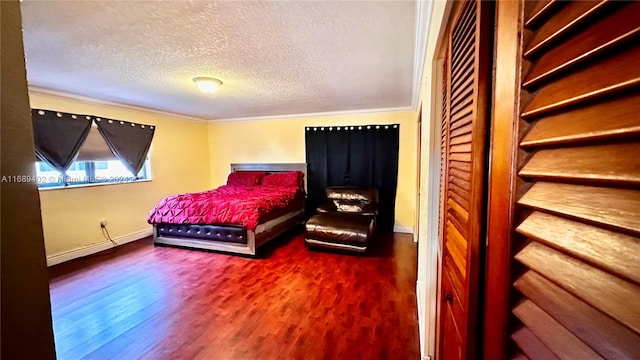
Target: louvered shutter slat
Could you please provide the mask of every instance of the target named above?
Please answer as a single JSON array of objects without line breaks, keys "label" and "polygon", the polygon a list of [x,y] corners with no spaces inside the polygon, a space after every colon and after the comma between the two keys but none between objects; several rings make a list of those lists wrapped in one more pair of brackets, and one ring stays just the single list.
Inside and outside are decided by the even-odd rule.
[{"label": "louvered shutter slat", "polygon": [[452,257],[448,253],[443,260],[443,268],[446,272],[448,279],[452,286],[452,288],[457,299],[459,304],[464,307],[465,300],[463,296],[466,292],[464,283],[464,279],[457,269],[453,263]]},{"label": "louvered shutter slat", "polygon": [[640,347],[635,344],[640,344],[640,337],[626,327],[619,326],[617,322],[536,273],[532,271],[528,271],[515,282],[514,286],[541,308],[588,345],[606,358],[615,359],[640,359]]},{"label": "louvered shutter slat", "polygon": [[543,1],[529,1],[525,2],[525,12],[530,15],[528,19],[526,19],[525,26],[527,27],[531,27],[535,25],[539,22],[546,18],[548,14],[561,4],[561,1],[557,0],[545,0]]},{"label": "louvered shutter slat", "polygon": [[511,360],[530,360],[526,356],[520,353],[518,353],[512,357]]},{"label": "louvered shutter slat", "polygon": [[[458,119],[458,114],[464,120],[455,122],[456,127],[452,126],[451,129],[452,130],[471,123],[472,118],[473,102],[473,87],[467,87],[466,91],[462,95],[455,99],[451,99],[451,103],[450,107],[452,116]],[[454,125],[453,121],[451,125]]]},{"label": "louvered shutter slat", "polygon": [[[640,94],[632,93],[587,106],[537,118],[522,141],[521,146],[525,148],[544,145],[555,145],[569,143],[583,142],[593,140],[622,137],[640,136],[640,122],[637,117],[640,100]],[[638,104],[638,106],[628,106],[628,104]]]},{"label": "louvered shutter slat", "polygon": [[456,83],[460,83],[461,79],[465,79],[469,76],[471,76],[473,72],[473,68],[474,56],[473,57],[474,48],[469,46],[464,55],[462,55],[462,61],[458,67],[452,75],[456,79]]},{"label": "louvered shutter slat", "polygon": [[640,309],[632,299],[640,299],[640,287],[575,259],[536,242],[532,242],[516,255],[516,259],[529,268],[537,272],[580,299],[599,309],[606,314],[615,319],[637,333],[640,333]]},{"label": "louvered shutter slat", "polygon": [[627,41],[633,41],[638,34],[637,21],[634,15],[640,11],[640,2],[635,2],[627,7],[620,7],[611,15],[600,19],[585,31],[578,32],[544,54],[532,65],[527,74],[523,84],[525,88],[532,86],[544,79],[579,63],[590,60],[608,51],[617,46],[624,46]]},{"label": "louvered shutter slat", "polygon": [[454,138],[465,135],[471,134],[471,128],[473,116],[472,112],[474,107],[468,106],[461,111],[454,113],[451,119],[451,124],[450,128],[451,132],[450,135]]},{"label": "louvered shutter slat", "polygon": [[518,346],[519,346],[520,350],[526,354],[526,359],[533,360],[554,360],[559,359],[555,354],[526,327],[522,327],[513,333],[511,337]]},{"label": "louvered shutter slat", "polygon": [[470,188],[470,184],[469,182],[458,178],[452,177],[449,178],[449,183],[452,184],[453,184],[462,189],[468,192]]},{"label": "louvered shutter slat", "polygon": [[453,138],[451,143],[452,145],[464,143],[470,143],[472,138],[472,137],[471,133],[467,133],[460,135]]},{"label": "louvered shutter slat", "polygon": [[532,56],[539,51],[548,46],[562,36],[601,11],[608,5],[606,1],[594,2],[596,1],[576,1],[574,2],[567,2],[562,5],[553,16],[542,24],[533,35],[524,53],[527,57]]},{"label": "louvered shutter slat", "polygon": [[514,308],[514,314],[526,325],[529,330],[555,354],[561,359],[603,359],[552,317],[529,300],[525,300]]},{"label": "louvered shutter slat", "polygon": [[440,174],[439,197],[439,202],[440,206],[439,213],[438,230],[440,246],[442,249],[444,236],[443,234],[446,215],[445,214],[445,192],[447,175],[446,171],[447,165],[447,134],[449,133],[448,122],[448,86],[448,53],[447,51],[443,62],[442,97],[442,117],[440,125],[441,125],[440,162]]},{"label": "louvered shutter slat", "polygon": [[608,181],[620,183],[640,183],[640,142],[622,142],[613,144],[544,149],[537,150],[518,174],[523,177],[533,177],[543,179],[562,179],[569,178],[574,179]]},{"label": "louvered shutter slat", "polygon": [[636,237],[630,236],[598,227],[589,225],[557,216],[535,211],[530,215],[517,227],[516,231],[530,238],[561,251],[613,274],[617,276],[623,277],[640,285],[640,262],[638,262],[638,254],[640,254],[640,242]]},{"label": "louvered shutter slat", "polygon": [[[471,160],[471,154],[467,153],[463,153],[459,154],[450,154],[448,158],[452,160],[470,162]],[[465,180],[468,181],[468,179]]]},{"label": "louvered shutter slat", "polygon": [[640,234],[640,191],[636,190],[557,183],[544,182],[536,182],[517,203],[533,208],[552,212],[600,224],[604,226],[634,232]]},{"label": "louvered shutter slat", "polygon": [[[450,182],[449,187],[451,192],[456,194],[463,202],[459,203],[467,210],[469,209],[469,205],[467,200],[465,199],[468,199],[470,195],[469,191],[457,185],[456,182],[463,182],[463,181],[455,178],[451,178],[452,181]],[[470,171],[468,170],[462,170],[465,171]]]},{"label": "louvered shutter slat", "polygon": [[466,259],[467,247],[467,242],[457,229],[451,222],[447,222],[446,235],[447,238],[446,247],[453,260],[453,262],[456,266],[463,279],[465,279],[467,274],[467,263]]},{"label": "louvered shutter slat", "polygon": [[588,65],[557,80],[549,83],[537,90],[535,96],[525,109],[522,116],[526,118],[551,111],[557,111],[567,106],[587,101],[593,101],[597,97],[603,96],[634,87],[640,84],[640,66],[637,65],[640,58],[640,47],[635,46],[616,53],[599,62],[592,62]]}]

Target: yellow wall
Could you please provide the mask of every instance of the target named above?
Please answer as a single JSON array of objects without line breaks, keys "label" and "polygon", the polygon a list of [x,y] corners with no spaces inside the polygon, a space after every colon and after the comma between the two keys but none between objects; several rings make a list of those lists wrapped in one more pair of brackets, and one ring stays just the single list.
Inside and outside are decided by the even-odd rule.
[{"label": "yellow wall", "polygon": [[150,152],[152,181],[139,183],[46,190],[40,191],[44,235],[47,257],[58,256],[105,242],[99,225],[100,219],[107,219],[109,232],[116,241],[148,232],[151,228],[146,222],[146,214],[159,200],[170,194],[199,191],[225,184],[231,162],[305,162],[304,126],[328,126],[400,123],[399,169],[396,202],[396,225],[410,231],[414,227],[416,186],[416,112],[395,112],[270,120],[208,123],[191,121],[177,117],[139,110],[121,108],[62,97],[30,92],[30,107],[73,113],[81,113],[153,125],[157,126]]},{"label": "yellow wall", "polygon": [[119,108],[49,95],[30,93],[30,104],[32,108],[39,108],[71,113],[88,114],[146,124],[157,125],[150,151],[152,181],[127,184],[108,185],[40,191],[44,237],[47,255],[49,257],[104,242],[99,223],[101,219],[107,219],[111,236],[116,239],[130,237],[149,230],[151,226],[146,223],[147,213],[157,202],[167,195],[185,192],[202,191],[209,187],[210,163],[206,123],[189,121],[176,117],[138,110]]},{"label": "yellow wall", "polygon": [[416,191],[416,156],[417,120],[415,112],[389,112],[387,113],[377,113],[316,117],[268,120],[216,122],[209,125],[209,140],[211,167],[211,186],[215,187],[225,183],[230,163],[261,162],[283,163],[292,162],[305,162],[304,126],[329,126],[400,123],[399,169],[396,202],[396,226],[410,228],[414,227]]}]

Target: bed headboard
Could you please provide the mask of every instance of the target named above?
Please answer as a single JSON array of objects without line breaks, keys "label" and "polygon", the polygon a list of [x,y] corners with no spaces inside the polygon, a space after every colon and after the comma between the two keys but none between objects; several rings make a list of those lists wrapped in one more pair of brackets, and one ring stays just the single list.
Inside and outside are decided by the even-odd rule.
[{"label": "bed headboard", "polygon": [[230,172],[245,171],[263,171],[269,173],[274,173],[294,171],[300,171],[304,173],[305,192],[307,187],[307,163],[231,163],[230,166]]}]

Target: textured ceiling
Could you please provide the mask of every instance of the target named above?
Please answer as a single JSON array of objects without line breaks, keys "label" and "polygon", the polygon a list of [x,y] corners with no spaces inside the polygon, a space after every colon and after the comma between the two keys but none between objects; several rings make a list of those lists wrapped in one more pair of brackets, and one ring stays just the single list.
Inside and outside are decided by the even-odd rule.
[{"label": "textured ceiling", "polygon": [[[24,0],[22,4],[25,49],[29,86],[207,119],[224,119],[404,107],[412,106],[414,79],[414,63],[416,48],[416,1],[46,1]],[[211,76],[223,80],[223,86],[214,94],[199,93],[192,80],[195,76]]]}]

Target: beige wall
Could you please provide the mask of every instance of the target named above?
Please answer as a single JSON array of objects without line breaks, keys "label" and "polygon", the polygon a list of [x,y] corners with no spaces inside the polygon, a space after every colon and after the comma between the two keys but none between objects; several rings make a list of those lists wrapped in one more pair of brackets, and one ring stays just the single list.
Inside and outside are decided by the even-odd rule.
[{"label": "beige wall", "polygon": [[243,121],[212,123],[209,127],[209,139],[211,166],[211,186],[215,187],[224,183],[229,172],[229,164],[239,162],[305,162],[304,126],[329,126],[400,123],[400,138],[398,184],[396,200],[396,226],[411,233],[414,225],[416,192],[416,150],[417,125],[415,112],[390,112],[381,113],[361,114],[269,120]]},{"label": "beige wall", "polygon": [[157,202],[167,195],[185,192],[202,191],[209,187],[210,165],[206,122],[189,121],[175,117],[137,110],[132,110],[32,92],[30,96],[31,107],[71,113],[88,114],[157,126],[150,151],[152,181],[127,184],[108,185],[40,191],[45,244],[48,257],[63,256],[67,253],[105,242],[99,225],[100,219],[107,219],[111,236],[116,239],[134,239],[146,233],[150,235],[150,227],[146,222],[147,213]]}]

